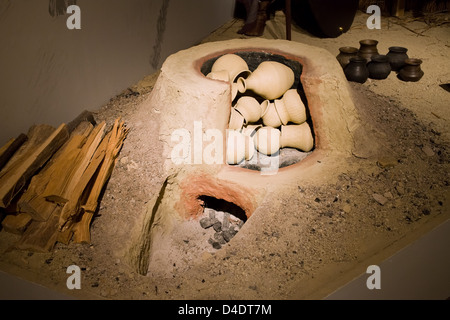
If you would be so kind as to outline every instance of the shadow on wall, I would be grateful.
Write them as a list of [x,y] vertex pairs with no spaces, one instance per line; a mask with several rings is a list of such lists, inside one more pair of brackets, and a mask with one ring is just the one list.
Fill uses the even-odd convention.
[[49,0],[49,12],[52,17],[61,16],[61,15],[65,15],[68,7],[72,5],[76,5],[77,1],[78,0]]

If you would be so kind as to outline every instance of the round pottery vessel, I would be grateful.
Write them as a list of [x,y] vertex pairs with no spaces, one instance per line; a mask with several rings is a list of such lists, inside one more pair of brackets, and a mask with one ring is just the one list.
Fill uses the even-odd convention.
[[293,70],[284,64],[274,61],[263,61],[247,78],[241,77],[237,80],[239,92],[244,93],[248,90],[250,90],[268,100],[273,100],[282,96],[294,84],[295,78]]
[[238,93],[238,87],[237,83],[231,83],[231,100],[234,101]]
[[229,129],[234,130],[238,130],[242,129],[245,120],[243,116],[237,110],[233,108],[231,108],[231,113],[229,123]]
[[424,74],[423,70],[421,68],[422,61],[421,59],[413,58],[409,58],[405,60],[405,65],[399,72],[399,78],[404,81],[415,82],[419,81],[423,76]]
[[407,54],[408,49],[403,47],[395,46],[389,48],[389,52],[386,55],[388,58],[392,71],[399,71],[405,64],[405,60],[409,58]]
[[360,47],[358,53],[359,56],[365,59],[366,59],[366,63],[370,62],[372,56],[375,55],[379,54],[377,49],[378,41],[376,40],[370,39],[360,40]]
[[282,123],[277,111],[276,110],[275,105],[274,103],[269,101],[270,100],[264,100],[261,104],[262,114],[262,118],[264,125],[269,126],[275,128],[280,127]]
[[246,155],[246,137],[238,131],[234,130],[228,130],[227,137],[227,141],[226,158],[227,164],[237,164],[241,162],[245,159]]
[[373,55],[370,62],[367,64],[367,68],[369,72],[369,78],[374,79],[386,79],[389,75],[390,74],[392,69],[387,56],[385,55]]
[[274,100],[275,110],[276,108],[277,113],[282,125],[286,125],[289,121],[289,115],[285,106],[284,102],[281,100]]
[[245,160],[249,161],[250,160],[252,159],[254,155],[256,150],[254,142],[253,137],[249,136],[245,136]]
[[245,123],[254,122],[258,121],[261,118],[262,112],[260,103],[253,97],[248,96],[244,96],[240,98],[239,99],[234,108],[244,117],[245,121]]
[[235,54],[225,54],[217,59],[211,68],[211,72],[223,71],[227,71],[229,75],[229,81],[234,82],[239,75],[246,77],[251,73],[245,60],[239,56]]
[[339,48],[339,53],[336,57],[342,68],[344,69],[346,65],[348,65],[350,61],[350,58],[357,57],[358,55],[358,48],[352,47],[350,47],[346,46],[348,47],[343,47]]
[[258,129],[259,129],[263,126],[259,124],[248,124],[244,126],[241,131],[245,136],[253,137],[256,133]]
[[[285,126],[289,121],[296,124],[300,124],[306,121],[307,117],[305,105],[302,101],[300,96],[296,89],[289,89],[284,95],[280,101],[274,100],[281,119]],[[284,118],[283,118],[279,110],[283,108],[283,106],[287,114],[287,122],[283,122]]]
[[279,151],[280,147],[280,134],[281,136],[280,130],[270,127],[263,127],[257,131],[254,137],[254,142],[257,150],[263,154],[267,155],[271,155],[275,154]]
[[345,67],[344,71],[345,77],[346,75],[347,80],[355,82],[362,83],[366,82],[369,76],[369,72],[366,65],[366,61],[365,59],[361,57],[356,57],[358,58],[352,58],[350,59],[350,63]]
[[280,145],[282,148],[287,147],[295,148],[305,152],[308,152],[312,150],[314,146],[314,140],[312,134],[311,128],[307,122],[300,125],[294,125],[282,126],[281,129]]

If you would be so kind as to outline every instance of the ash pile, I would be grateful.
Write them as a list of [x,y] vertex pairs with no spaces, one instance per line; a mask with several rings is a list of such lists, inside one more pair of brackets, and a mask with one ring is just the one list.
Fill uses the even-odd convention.
[[203,229],[208,229],[215,233],[208,239],[208,243],[215,249],[221,249],[221,247],[230,241],[238,232],[246,222],[227,212],[219,211],[209,208],[205,208],[206,217],[205,217],[200,220],[200,224]]

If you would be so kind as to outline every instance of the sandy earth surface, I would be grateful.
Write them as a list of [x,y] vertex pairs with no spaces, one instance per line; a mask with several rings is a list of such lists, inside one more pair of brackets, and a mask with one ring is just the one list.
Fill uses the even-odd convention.
[[[208,242],[210,230],[202,229],[197,221],[187,221],[166,244],[165,254],[153,258],[147,276],[137,274],[123,261],[120,250],[136,219],[153,196],[158,193],[165,178],[162,174],[161,147],[158,142],[158,118],[163,110],[143,108],[143,103],[149,96],[158,74],[152,74],[95,112],[96,120],[111,123],[120,115],[131,129],[91,227],[92,241],[90,245],[57,245],[52,253],[33,253],[15,250],[13,246],[18,236],[0,231],[0,269],[78,298],[94,299],[321,299],[362,272],[371,264],[378,263],[449,218],[450,214],[450,94],[438,85],[450,82],[450,34],[449,23],[429,28],[424,21],[408,19],[382,18],[382,30],[368,30],[365,25],[367,15],[359,12],[351,29],[337,39],[318,39],[293,26],[292,40],[324,48],[336,56],[341,46],[358,46],[358,40],[369,38],[379,40],[379,53],[387,53],[387,48],[395,45],[408,47],[409,56],[423,59],[424,78],[416,83],[401,82],[393,73],[385,80],[369,80],[365,84],[349,83],[355,106],[366,126],[360,137],[354,155],[342,169],[337,180],[326,183],[296,186],[288,193],[272,195],[278,201],[265,201],[230,242],[217,251]],[[203,41],[216,41],[242,37],[235,32],[242,26],[242,20],[232,20]],[[268,23],[263,37],[271,39],[281,39],[285,36],[284,15],[278,12]],[[74,264],[80,266],[82,273],[82,290],[70,291],[66,288],[67,267]],[[440,17],[446,22],[449,14]]]

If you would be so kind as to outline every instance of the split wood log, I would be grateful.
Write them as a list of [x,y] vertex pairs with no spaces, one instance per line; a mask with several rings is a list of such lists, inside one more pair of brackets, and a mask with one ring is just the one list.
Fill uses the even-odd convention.
[[25,134],[20,134],[16,139],[12,139],[1,148],[0,149],[0,169],[1,171],[4,167],[12,157],[17,150],[25,143],[28,138]]
[[4,218],[2,222],[2,226],[5,231],[9,233],[20,235],[22,235],[26,229],[30,224],[32,221],[32,217],[29,215],[25,213],[20,213],[22,214],[12,215],[8,215]]
[[77,184],[86,170],[95,152],[103,139],[105,132],[106,123],[103,123],[94,128],[81,149],[71,149],[66,155],[65,153],[66,158],[54,164],[54,175],[58,178],[50,180],[45,189],[43,195],[47,200],[58,204],[63,205],[68,201]]
[[73,120],[67,124],[68,129],[71,134],[82,122],[88,122],[92,124],[94,126],[96,126],[96,122],[92,113],[86,110],[85,110]]
[[71,228],[80,212],[81,205],[83,193],[84,193],[92,178],[95,174],[103,161],[105,156],[107,143],[111,134],[111,131],[102,141],[100,145],[97,149],[91,161],[83,174],[69,196],[68,201],[64,204],[59,221],[59,227],[60,231],[64,231]]
[[41,171],[41,172],[33,177],[26,191],[19,200],[19,208],[20,212],[24,212],[30,214],[35,221],[46,221],[52,214],[56,208],[57,204],[46,200],[43,196],[45,189],[50,181],[56,179],[56,180],[61,179],[54,170],[59,167],[59,163],[67,164],[65,162],[72,150],[81,148],[85,142],[93,127],[89,122],[82,122],[75,131],[73,131],[69,139],[52,158],[46,166]]
[[50,217],[47,221],[43,222],[33,221],[28,227],[21,238],[15,246],[18,249],[22,250],[26,250],[36,252],[50,252],[54,247],[57,241],[58,233],[59,235],[58,227],[58,223],[61,210],[61,207],[57,206],[57,208]]
[[59,128],[54,131],[44,142],[36,145],[28,152],[22,155],[21,161],[17,161],[11,166],[7,165],[0,174],[0,207],[5,208],[21,190],[38,169],[40,169],[50,158],[69,138],[69,134],[66,125],[62,124]]
[[107,147],[104,161],[103,161],[94,181],[87,200],[82,207],[83,211],[81,220],[77,222],[73,229],[74,231],[74,242],[79,243],[90,243],[90,225],[95,212],[97,209],[100,195],[110,177],[115,166],[118,155],[128,134],[129,130],[124,127],[124,121],[120,122],[120,119],[116,119],[115,123],[111,132]]

